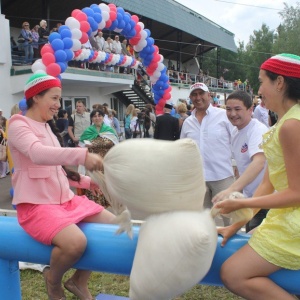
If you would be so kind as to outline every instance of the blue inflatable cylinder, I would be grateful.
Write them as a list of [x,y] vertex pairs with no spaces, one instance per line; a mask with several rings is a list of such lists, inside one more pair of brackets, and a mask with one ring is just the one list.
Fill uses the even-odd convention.
[[[126,234],[116,235],[117,225],[99,224],[84,223],[78,224],[88,239],[87,248],[81,259],[74,266],[74,268],[125,275],[130,275],[138,239],[139,229],[138,225],[133,227],[134,237],[132,241]],[[19,271],[17,267],[17,262],[21,261],[44,264],[49,264],[52,247],[41,244],[30,237],[20,226],[15,217],[0,217],[0,282],[0,299],[9,299],[20,300],[20,286]],[[210,269],[208,273],[200,283],[203,284],[219,286],[223,285],[219,275],[221,266],[225,260],[240,248],[248,242],[249,235],[236,235],[229,240],[225,247],[220,246],[222,238],[218,237],[218,243],[216,252]],[[270,275],[271,279],[284,289],[293,294],[300,294],[300,271],[281,270]]]

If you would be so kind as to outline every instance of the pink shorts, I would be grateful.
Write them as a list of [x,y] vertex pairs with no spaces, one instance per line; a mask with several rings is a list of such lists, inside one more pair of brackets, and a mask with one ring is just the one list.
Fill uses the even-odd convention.
[[78,223],[87,217],[97,214],[103,211],[104,207],[90,200],[85,196],[79,196],[75,195],[71,200],[61,204],[55,205],[23,203],[17,205],[18,222],[26,232],[36,240],[44,244],[51,245],[53,238],[63,229],[72,224],[76,224]]

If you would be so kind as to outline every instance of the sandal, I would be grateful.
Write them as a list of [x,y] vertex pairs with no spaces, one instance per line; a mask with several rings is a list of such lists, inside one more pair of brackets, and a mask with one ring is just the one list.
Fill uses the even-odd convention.
[[81,291],[76,285],[73,281],[72,279],[68,279],[64,284],[64,286],[68,291],[76,296],[81,300],[93,300],[93,298],[86,298],[84,294]]
[[48,281],[47,274],[50,270],[50,268],[49,267],[45,267],[43,271],[43,276],[45,281],[46,289],[48,297],[49,300],[66,300],[66,298],[64,294],[62,289],[61,288],[63,296],[58,298],[59,297],[51,297],[53,296],[49,295],[48,288]]

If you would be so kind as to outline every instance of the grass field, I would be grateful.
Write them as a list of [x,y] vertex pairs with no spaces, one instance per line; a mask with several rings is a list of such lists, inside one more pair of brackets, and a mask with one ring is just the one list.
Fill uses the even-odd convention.
[[[129,291],[129,277],[102,273],[98,273],[94,272],[91,277],[89,284],[89,287],[93,295],[95,296],[101,293],[128,297]],[[42,273],[32,270],[22,270],[21,273],[22,300],[48,300],[47,296]],[[243,299],[234,295],[222,287],[216,287],[201,285],[196,285],[194,288],[179,297],[176,298],[176,300],[231,300]],[[77,298],[66,290],[65,293],[68,300],[76,300]],[[65,275],[65,279],[69,278],[73,271],[71,270]]]

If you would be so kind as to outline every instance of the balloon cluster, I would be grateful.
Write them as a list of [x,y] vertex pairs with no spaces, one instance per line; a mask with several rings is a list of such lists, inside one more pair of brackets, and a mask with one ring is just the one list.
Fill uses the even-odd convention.
[[102,3],[98,5],[93,3],[90,7],[72,10],[71,17],[66,18],[65,25],[60,27],[58,32],[54,32],[49,35],[49,44],[45,44],[41,50],[41,54],[42,58],[36,61],[32,66],[32,72],[44,72],[50,75],[60,78],[60,74],[66,71],[69,60],[86,61],[93,63],[101,63],[107,65],[114,65],[128,67],[138,69],[139,63],[134,57],[118,54],[106,53],[102,51],[96,51],[89,49],[81,49],[82,44],[86,43],[91,35],[95,35],[100,30],[105,29],[121,33],[128,39],[130,44],[139,55],[153,86],[154,100],[156,104],[157,113],[162,113],[165,102],[171,98],[171,88],[167,74],[167,70],[163,62],[163,57],[159,52],[159,48],[154,43],[150,30],[144,28],[144,24],[139,19],[136,15],[131,15],[122,8],[114,5]]

